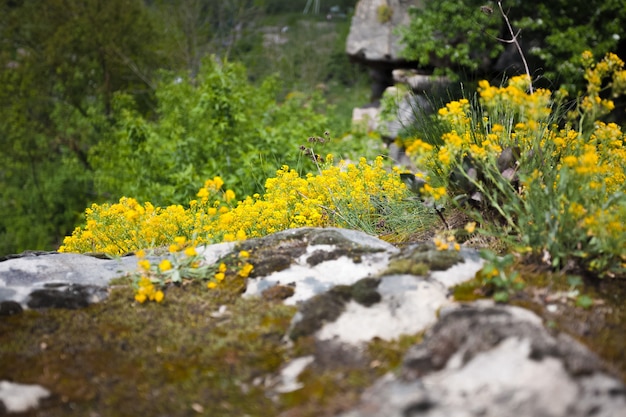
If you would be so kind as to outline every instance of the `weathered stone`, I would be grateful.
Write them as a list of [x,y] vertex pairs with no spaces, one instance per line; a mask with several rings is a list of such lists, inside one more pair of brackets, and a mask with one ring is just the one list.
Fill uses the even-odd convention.
[[31,292],[27,304],[28,307],[33,309],[44,308],[61,308],[74,309],[83,308],[92,303],[99,302],[106,298],[107,294],[107,288],[103,286],[70,284],[71,285],[54,285],[46,284],[43,289],[38,289]]
[[4,302],[0,302],[0,316],[8,316],[21,313],[23,309],[20,304],[14,301],[2,301]]
[[348,37],[346,43],[346,52],[351,59],[368,67],[372,81],[372,89],[371,102],[379,100],[385,89],[393,84],[392,70],[401,67],[405,67],[410,65],[405,59],[400,57],[401,46],[399,37],[394,30],[400,25],[407,25],[409,21],[408,9],[412,6],[421,4],[421,0],[362,0],[357,3],[352,20]]
[[494,305],[490,302],[478,302],[471,305],[444,309],[438,322],[428,331],[423,343],[415,346],[407,353],[399,377],[389,374],[363,394],[361,404],[353,411],[343,414],[343,417],[404,416],[522,416],[617,416],[626,408],[626,390],[621,382],[607,374],[597,358],[571,338],[561,335],[554,337],[543,327],[539,318],[529,311],[514,307]]
[[[43,356],[54,372],[53,362],[78,351],[90,363],[91,351],[105,341],[122,356],[137,339],[133,336],[153,337],[144,319],[150,314],[177,318],[173,324],[186,323],[193,334],[182,347],[170,339],[149,347],[150,355],[162,355],[167,377],[182,377],[184,383],[150,387],[155,396],[175,396],[193,372],[207,373],[216,359],[206,362],[201,370],[195,360],[208,344],[223,344],[224,360],[239,377],[242,400],[254,392],[281,405],[284,398],[303,398],[333,389],[338,380],[347,391],[346,397],[334,396],[332,401],[344,401],[333,413],[326,409],[320,414],[350,417],[403,416],[617,416],[626,407],[626,388],[605,369],[600,360],[568,335],[544,328],[540,318],[527,310],[483,301],[460,306],[449,295],[453,286],[473,278],[483,263],[475,250],[437,251],[432,245],[416,244],[400,249],[364,233],[341,229],[301,228],[251,240],[196,248],[209,264],[221,263],[247,249],[255,272],[247,281],[246,299],[239,299],[239,289],[203,294],[197,286],[170,287],[164,305],[144,307],[132,303],[133,325],[126,330],[121,322],[89,335],[92,341],[87,353],[63,339],[77,322],[92,324],[106,316],[105,311],[92,315],[100,307],[78,312],[48,310],[0,320],[5,327],[37,320],[36,325],[21,329],[22,338],[37,333],[27,344],[29,357],[22,358],[21,348],[10,353],[18,361]],[[136,270],[137,258],[130,256],[115,260],[47,253],[8,259],[0,263],[0,315],[16,314],[23,308],[80,308],[105,297],[110,279]],[[14,408],[16,398],[33,408],[49,389],[52,396],[44,401],[44,410],[49,401],[58,406],[62,394],[54,379],[41,379],[45,389],[35,401],[25,394],[0,389],[0,414]],[[262,340],[276,343],[249,363],[259,363],[259,367],[240,373],[243,360],[240,349]],[[94,381],[91,396],[104,395],[99,387],[112,383],[104,371],[80,376],[75,368],[66,374]],[[346,413],[359,399],[364,379],[371,385],[381,369],[392,370],[403,356],[402,364],[364,392],[357,407]],[[217,414],[227,409],[197,401],[190,408]],[[110,303],[126,309],[133,297],[116,292]],[[194,346],[195,337],[218,328],[215,337]],[[303,410],[281,410],[281,416],[309,415],[313,409]],[[239,331],[254,317],[260,320],[260,327],[252,326],[249,333]],[[4,372],[19,380],[15,365]],[[46,319],[70,314],[70,322]],[[112,399],[105,396],[93,403],[97,407]],[[232,391],[230,401],[239,401],[239,391]],[[153,263],[170,254],[152,255]],[[354,388],[342,379],[356,379]],[[185,311],[187,299],[194,306]],[[319,387],[320,381],[333,387]],[[231,331],[238,336],[227,339]],[[33,381],[31,375],[20,380]]]
[[[6,260],[0,263],[0,301],[11,301],[19,303],[24,308],[50,307],[63,305],[77,307],[101,300],[105,297],[109,281],[114,278],[136,269],[136,259],[132,257],[124,257],[117,259],[99,259],[89,256],[64,253],[46,253],[44,254],[30,254]],[[58,302],[52,299],[59,298]]]
[[372,277],[384,269],[390,256],[399,251],[394,246],[364,233],[345,229],[325,228],[327,229],[301,228],[278,233],[262,239],[255,239],[243,242],[240,247],[251,252],[251,261],[256,268],[247,283],[245,296],[258,295],[275,285],[288,285],[294,287],[294,295],[286,299],[286,304],[295,304],[327,291],[336,285],[351,285],[363,278]]
[[0,412],[4,411],[8,413],[21,413],[37,407],[40,401],[50,396],[50,392],[46,389],[38,385],[34,385],[20,384],[7,381],[0,381]]
[[399,56],[402,46],[399,41],[399,37],[394,30],[398,25],[407,25],[409,21],[408,8],[422,3],[418,0],[362,0],[357,3],[346,44],[346,51],[349,56],[362,62],[374,61],[385,62],[401,62],[405,60]]

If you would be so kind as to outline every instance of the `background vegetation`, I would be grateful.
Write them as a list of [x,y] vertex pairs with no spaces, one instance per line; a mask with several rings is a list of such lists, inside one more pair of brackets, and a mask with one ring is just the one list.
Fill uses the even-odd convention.
[[[623,0],[566,0],[531,2],[520,0],[506,0],[501,2],[503,8],[516,32],[528,59],[533,79],[554,90],[563,85],[572,93],[582,88],[585,84],[579,62],[580,55],[586,50],[590,50],[597,56],[603,56],[610,51],[622,56],[626,48],[626,40],[622,34],[626,16],[626,5]],[[423,9],[412,8],[410,25],[400,29],[405,46],[404,55],[408,58],[418,61],[421,65],[448,69],[450,73],[470,78],[483,77],[495,66],[506,48],[508,59],[501,64],[520,61],[513,45],[497,41],[511,39],[496,1],[471,0],[460,2],[455,0],[425,1]],[[504,65],[498,69],[509,74],[524,71],[520,63],[510,66]]]
[[[298,158],[297,148],[308,136],[330,130],[335,138],[349,129],[348,109],[367,98],[364,72],[350,65],[343,51],[349,24],[347,17],[327,21],[325,16],[301,15],[305,2],[270,0],[172,0],[52,1],[18,0],[0,2],[0,232],[0,255],[30,249],[54,249],[81,219],[82,210],[94,202],[117,201],[124,193],[161,204],[188,201],[207,178],[222,174],[239,194],[260,190],[266,173]],[[286,42],[278,48],[262,44],[267,26],[276,27]],[[332,1],[346,14],[356,1]],[[332,6],[321,1],[324,13]],[[338,106],[328,112],[331,103]]]
[[[297,150],[311,136],[321,136],[328,130],[332,139],[323,151],[357,160],[359,155],[370,158],[379,152],[362,133],[350,132],[350,109],[367,101],[367,73],[349,63],[344,51],[354,0],[321,1],[321,15],[302,14],[306,1],[284,0],[92,0],[88,2],[76,0],[4,0],[0,8],[0,255],[30,249],[53,249],[83,220],[82,211],[93,203],[114,203],[124,195],[160,205],[188,203],[206,179],[220,175],[239,198],[261,191],[266,178],[286,163],[301,174],[316,167]],[[584,71],[576,62],[582,50],[592,50],[597,58],[612,49],[619,54],[625,43],[619,34],[626,17],[623,1],[556,1],[531,4],[513,0],[503,2],[516,28],[522,28],[522,41],[528,55],[533,58],[533,76],[554,87],[563,84],[573,93],[584,90]],[[496,2],[458,1],[425,1],[426,8],[414,12],[411,26],[404,33],[406,55],[424,67],[442,66],[473,79],[482,76],[502,48],[494,37],[504,37],[499,13],[486,13],[482,5],[496,11]],[[338,6],[341,13],[326,19],[331,6]]]

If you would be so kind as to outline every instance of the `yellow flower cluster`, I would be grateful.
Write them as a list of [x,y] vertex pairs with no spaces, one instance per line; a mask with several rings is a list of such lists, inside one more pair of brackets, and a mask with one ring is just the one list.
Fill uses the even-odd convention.
[[285,166],[278,170],[275,177],[266,180],[264,195],[253,195],[236,202],[234,193],[230,190],[222,191],[223,182],[219,176],[207,181],[197,194],[198,199],[190,201],[187,210],[180,205],[157,209],[149,203],[140,206],[134,199],[124,197],[116,204],[94,205],[86,211],[86,225],[75,229],[71,236],[66,237],[59,251],[64,252],[102,252],[113,255],[118,255],[144,248],[168,245],[179,236],[185,236],[197,245],[225,241],[232,241],[263,236],[286,229],[307,226],[335,226],[339,217],[353,212],[360,216],[368,216],[375,212],[374,199],[386,201],[406,198],[406,188],[400,179],[397,170],[389,171],[385,169],[381,156],[372,163],[368,163],[363,157],[356,165],[340,161],[338,166],[331,166],[314,175],[300,176],[296,171]]
[[142,276],[137,284],[137,288],[135,298],[136,302],[143,303],[148,300],[157,302],[161,302],[164,298],[164,294],[159,288],[159,291],[152,281],[146,276]]
[[[550,91],[541,89],[532,94],[528,94],[529,81],[527,76],[518,76],[511,79],[506,87],[493,87],[486,81],[480,81],[478,89],[485,116],[479,125],[472,118],[472,110],[467,99],[450,102],[438,111],[437,118],[450,129],[440,137],[444,144],[436,147],[417,138],[405,149],[419,168],[427,172],[435,173],[439,183],[439,187],[434,186],[430,189],[438,191],[432,195],[436,200],[444,196],[450,171],[467,155],[475,159],[485,161],[488,157],[495,158],[507,146],[518,146],[521,141],[529,145],[532,137],[536,137],[537,133],[545,128],[546,121],[550,115]],[[513,131],[499,122],[499,117],[503,107],[518,121]],[[425,193],[429,195],[428,188],[424,188]],[[475,127],[480,125],[482,129]]]
[[[240,251],[238,256],[239,260],[236,270],[239,271],[235,274],[240,278],[247,278],[253,270],[254,266],[250,263],[246,261],[250,256],[248,252],[244,250]],[[214,275],[212,280],[207,283],[207,287],[210,289],[213,289],[217,287],[218,283],[221,283],[226,277],[228,270],[228,266],[223,262],[219,264],[219,265]]]
[[456,240],[455,236],[451,235],[445,237],[437,235],[433,238],[433,242],[437,250],[440,251],[451,250],[460,251],[461,246]]
[[[212,290],[225,280],[229,268],[226,263],[222,262],[218,265],[207,265],[204,260],[197,252],[193,243],[183,236],[175,237],[174,242],[169,247],[169,257],[162,260],[157,264],[153,264],[146,257],[146,251],[142,249],[136,252],[138,260],[138,271],[133,274],[135,291],[135,300],[141,304],[148,300],[160,302],[164,299],[163,289],[169,284],[192,280],[208,281],[206,286]],[[240,251],[235,262],[227,261],[231,266],[231,270],[240,278],[247,278],[254,269],[253,265],[247,261],[250,255],[247,251]]]
[[[407,150],[428,183],[422,187],[424,193],[440,200],[450,188],[450,180],[462,169],[469,180],[468,168],[474,169],[474,183],[491,204],[499,205],[505,198],[512,199],[507,210],[499,209],[499,213],[519,232],[536,233],[532,238],[526,236],[524,240],[555,248],[554,235],[566,239],[581,239],[579,244],[574,243],[579,257],[604,259],[626,252],[624,195],[626,190],[626,137],[617,124],[602,122],[596,119],[614,108],[612,100],[599,97],[602,91],[609,88],[613,95],[626,93],[626,73],[623,62],[614,54],[609,54],[596,65],[590,52],[585,52],[583,59],[588,86],[586,94],[580,101],[574,120],[559,125],[553,110],[560,91],[553,97],[551,91],[539,89],[532,94],[528,91],[529,81],[527,76],[512,77],[506,86],[496,87],[485,81],[479,82],[481,116],[473,115],[467,100],[454,101],[438,111],[437,117],[447,129],[438,142],[431,139],[430,143],[415,138]],[[543,240],[545,218],[555,226],[551,243]],[[502,168],[499,159],[505,149],[515,150],[515,156],[508,161],[510,165]],[[549,210],[534,200],[547,198],[555,202]],[[508,172],[506,181],[498,177],[511,166],[515,173]],[[512,178],[519,179],[519,187],[505,187],[507,182],[512,186]],[[446,248],[449,242],[439,239],[437,247]],[[524,217],[527,223],[515,225],[516,219]],[[559,242],[562,248],[571,247],[572,242]],[[617,255],[622,261],[626,263],[626,255]],[[574,233],[582,230],[582,238]],[[477,175],[487,180],[476,180]]]
[[84,228],[77,227],[72,234],[64,239],[63,245],[59,248],[59,252],[100,252],[113,255],[120,255],[140,249],[165,245],[173,241],[175,237],[189,234],[193,227],[193,219],[189,218],[185,209],[180,205],[173,205],[166,208],[154,207],[149,201],[142,205],[132,198],[122,197],[117,204],[94,204],[85,210],[86,224]]
[[[615,54],[609,53],[599,62],[595,62],[593,55],[590,51],[585,51],[582,55],[582,63],[585,71],[584,76],[587,81],[587,94],[583,99],[580,106],[581,112],[594,120],[597,118],[607,114],[615,108],[614,102],[612,100],[600,97],[600,93],[606,90],[610,90],[613,97],[626,93],[626,70],[624,70],[624,62]],[[572,115],[573,118],[579,115]]]

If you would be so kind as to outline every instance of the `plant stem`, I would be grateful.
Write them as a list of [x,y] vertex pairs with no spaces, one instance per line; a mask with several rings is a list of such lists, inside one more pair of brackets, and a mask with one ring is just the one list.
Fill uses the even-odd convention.
[[525,70],[526,74],[528,75],[530,84],[529,89],[530,94],[533,94],[532,78],[530,74],[529,68],[522,49],[517,39],[519,32],[515,34],[508,18],[508,17],[504,11],[502,5],[502,1],[497,1],[501,13],[506,23],[510,33],[512,37],[512,39],[508,41],[502,41],[509,43],[514,43],[522,60]]

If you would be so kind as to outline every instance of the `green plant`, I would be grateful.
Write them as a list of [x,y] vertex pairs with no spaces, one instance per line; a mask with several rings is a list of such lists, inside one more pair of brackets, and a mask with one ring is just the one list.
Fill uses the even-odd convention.
[[138,273],[132,274],[133,284],[136,293],[135,300],[140,303],[147,301],[163,302],[164,296],[164,289],[171,284],[181,284],[185,282],[195,280],[205,282],[208,289],[215,289],[226,277],[227,273],[234,274],[243,279],[247,278],[253,269],[253,265],[247,262],[250,255],[247,251],[240,251],[236,259],[229,260],[230,266],[223,262],[216,264],[207,264],[203,256],[198,253],[192,241],[188,241],[186,237],[182,236],[174,238],[174,242],[169,247],[170,256],[163,259],[157,264],[150,261],[145,250],[141,250],[136,253],[138,260]]
[[586,49],[598,56],[620,49],[621,29],[626,21],[626,11],[621,0],[602,1],[598,0],[569,0],[530,2],[514,0],[500,2],[477,0],[461,2],[455,0],[425,1],[422,7],[411,9],[411,20],[409,26],[399,29],[405,49],[403,53],[406,58],[418,61],[421,66],[433,66],[450,74],[468,76],[474,74],[484,74],[495,62],[504,49],[503,43],[493,44],[499,39],[508,40],[510,36],[500,13],[495,13],[501,3],[515,33],[523,33],[523,48],[531,66],[543,69],[541,74],[533,72],[533,77],[542,85],[564,85],[571,94],[585,86],[582,74],[579,70],[579,57]]
[[434,66],[438,72],[443,72],[450,76],[457,75],[453,70],[459,66],[475,71],[480,68],[484,59],[494,59],[504,50],[503,46],[498,44],[494,45],[493,38],[498,36],[501,23],[499,19],[482,13],[480,7],[484,2],[474,0],[470,2],[460,2],[451,0],[425,1],[423,7],[416,7],[409,9],[410,19],[409,25],[398,30],[404,46],[402,56],[407,59],[417,61],[420,66]]
[[558,93],[554,99],[549,91],[540,89],[528,94],[529,80],[527,76],[513,77],[506,87],[494,87],[484,80],[479,83],[479,99],[473,103],[465,99],[448,103],[436,116],[449,127],[441,137],[417,139],[407,149],[418,166],[426,171],[423,192],[427,195],[449,199],[462,207],[482,225],[483,233],[496,236],[518,251],[556,268],[569,268],[574,265],[602,276],[623,276],[626,272],[624,261],[626,242],[623,238],[626,211],[624,135],[617,125],[603,123],[594,118],[613,109],[612,101],[598,97],[599,86],[609,79],[614,94],[622,93],[623,61],[610,53],[600,62],[594,65],[584,56],[586,77],[589,81],[588,94],[580,98],[577,112],[568,115],[558,108]]
[[[137,200],[152,201],[158,204],[172,204],[191,199],[204,179],[220,174],[238,195],[250,195],[261,190],[263,180],[283,162],[296,166],[299,158],[297,143],[310,132],[323,130],[327,119],[321,112],[322,99],[318,94],[308,95],[296,92],[289,94],[282,103],[275,100],[278,85],[275,78],[270,78],[255,88],[247,79],[245,69],[240,65],[207,58],[196,78],[166,73],[156,90],[157,106],[156,118],[149,118],[136,111],[134,101],[126,95],[116,96],[114,110],[117,122],[113,133],[102,139],[90,152],[90,161],[96,170],[96,188],[109,200],[132,194]],[[281,162],[275,161],[280,154]]]
[[379,23],[384,24],[390,22],[393,16],[393,8],[391,7],[387,4],[382,4],[378,6],[376,11],[377,15],[377,19]]
[[502,302],[508,301],[510,295],[516,291],[520,290],[524,287],[524,283],[520,276],[519,272],[513,270],[514,257],[512,253],[504,256],[499,256],[492,251],[484,249],[480,251],[480,256],[485,260],[485,264],[482,269],[478,272],[477,277],[482,283],[492,294],[495,301]]

